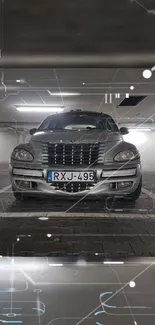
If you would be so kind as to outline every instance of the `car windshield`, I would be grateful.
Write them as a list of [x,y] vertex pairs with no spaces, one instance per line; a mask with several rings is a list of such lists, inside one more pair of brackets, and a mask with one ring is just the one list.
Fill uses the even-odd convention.
[[40,131],[51,130],[100,130],[112,132],[118,132],[118,128],[114,121],[110,116],[101,114],[91,114],[83,113],[85,114],[80,113],[82,114],[60,114],[47,117],[40,126],[38,130]]

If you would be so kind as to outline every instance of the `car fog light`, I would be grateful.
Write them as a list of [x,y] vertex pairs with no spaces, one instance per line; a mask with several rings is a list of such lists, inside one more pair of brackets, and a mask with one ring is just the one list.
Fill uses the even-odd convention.
[[21,187],[27,189],[32,187],[32,182],[29,181],[17,180],[16,183],[18,187]]
[[130,181],[123,181],[125,182],[121,181],[123,182],[118,182],[117,184],[117,188],[121,189],[124,188],[130,187],[132,184],[132,182]]

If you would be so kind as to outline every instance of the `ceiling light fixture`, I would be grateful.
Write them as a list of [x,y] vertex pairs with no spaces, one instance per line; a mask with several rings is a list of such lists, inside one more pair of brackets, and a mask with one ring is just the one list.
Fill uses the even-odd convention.
[[86,261],[82,259],[81,261],[81,259],[77,261],[76,265],[79,266],[86,266],[87,264],[87,262]]
[[152,71],[148,69],[147,69],[145,70],[144,70],[142,74],[145,79],[147,79],[151,78],[152,74]]
[[49,238],[52,237],[52,234],[47,234],[48,239]]
[[62,267],[64,265],[61,263],[50,263],[49,266],[54,267]]
[[60,96],[58,97],[67,96],[78,96],[82,94],[79,93],[65,92],[58,92],[54,93],[56,92],[52,93],[49,89],[48,92],[51,96]]
[[126,93],[126,96],[124,97],[129,98],[129,93]]
[[130,281],[129,284],[130,287],[133,288],[137,285],[136,284],[135,281]]
[[134,90],[135,87],[134,86],[130,86],[130,90]]
[[136,127],[138,128],[129,128],[129,132],[149,132],[153,130],[150,128],[140,128]]
[[17,84],[18,83],[23,83],[21,84],[25,83],[25,80],[23,79],[16,79]]
[[82,84],[85,85],[84,81]]
[[39,217],[38,219],[42,221],[45,221],[49,219],[48,217]]
[[62,105],[62,107],[60,106],[44,105],[39,106],[41,105],[15,105],[16,110],[22,112],[42,112],[40,113],[48,112],[59,113],[63,111],[64,109]]
[[125,263],[122,261],[104,261],[103,264],[107,265],[111,264],[112,265],[120,265]]

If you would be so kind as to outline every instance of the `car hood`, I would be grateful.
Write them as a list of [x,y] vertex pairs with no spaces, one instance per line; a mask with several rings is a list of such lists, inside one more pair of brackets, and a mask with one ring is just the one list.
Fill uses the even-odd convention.
[[58,130],[60,131],[46,131],[38,132],[31,136],[30,143],[33,142],[52,142],[56,143],[60,142],[76,142],[80,143],[87,142],[97,142],[122,141],[123,139],[122,135],[118,132],[96,131],[91,132],[89,131],[64,131]]

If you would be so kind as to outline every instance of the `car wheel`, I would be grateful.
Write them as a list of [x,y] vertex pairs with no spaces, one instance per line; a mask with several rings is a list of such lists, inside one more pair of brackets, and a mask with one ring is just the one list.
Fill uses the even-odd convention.
[[13,194],[15,198],[17,201],[21,201],[24,200],[24,196],[22,192],[18,192],[13,188],[12,187]]
[[132,201],[136,201],[139,197],[141,193],[142,185],[142,176],[139,183],[139,184],[136,190],[127,197],[130,198]]

